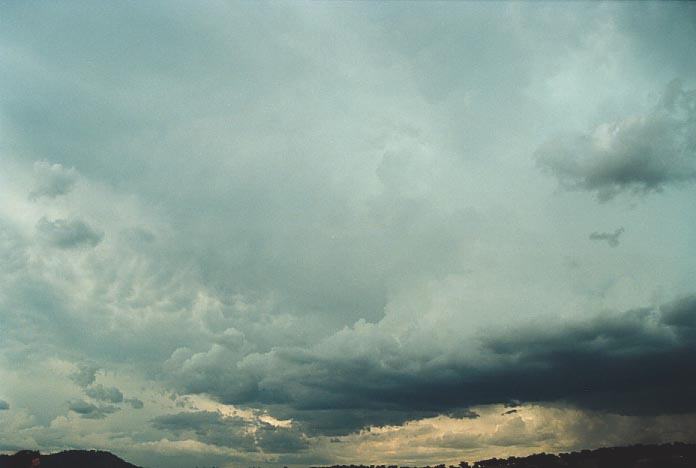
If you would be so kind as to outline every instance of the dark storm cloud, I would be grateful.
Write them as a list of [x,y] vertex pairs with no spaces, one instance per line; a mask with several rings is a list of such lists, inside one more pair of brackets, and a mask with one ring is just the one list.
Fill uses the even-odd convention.
[[661,308],[663,322],[673,328],[675,331],[683,333],[691,333],[696,331],[696,295],[683,298],[666,305]]
[[58,219],[51,221],[44,217],[37,222],[37,231],[49,244],[62,249],[67,249],[83,247],[93,247],[100,243],[103,238],[103,233],[97,231],[84,222],[78,219],[71,220],[63,219]]
[[[265,405],[278,416],[292,418],[309,433],[344,434],[369,425],[399,424],[409,420],[442,414],[474,416],[464,410],[470,406],[514,401],[527,402],[561,402],[589,409],[632,415],[649,415],[695,411],[696,405],[692,397],[696,389],[696,363],[693,358],[696,347],[696,296],[690,296],[654,309],[648,308],[604,315],[572,324],[522,327],[513,332],[481,338],[479,357],[455,352],[444,356],[428,355],[427,349],[419,356],[408,356],[407,346],[389,337],[370,332],[350,334],[352,351],[342,348],[339,340],[329,340],[312,349],[278,349],[263,355],[251,355],[237,365],[237,371],[218,368],[217,379],[208,381],[208,391],[227,403]],[[198,391],[203,389],[204,381],[196,380]]]
[[44,161],[40,161],[34,164],[34,170],[37,180],[35,187],[29,194],[30,200],[36,200],[41,197],[54,198],[69,193],[74,186],[77,180],[77,172],[73,169],[66,169],[60,164],[54,164]]
[[4,400],[1,400],[0,398],[0,411],[5,410],[9,410],[10,408],[10,407],[9,403]]
[[619,244],[619,239],[624,230],[623,226],[619,228],[612,233],[610,232],[593,232],[589,235],[589,239],[595,241],[606,241],[610,247],[617,247]]
[[119,408],[112,405],[100,405],[98,406],[79,399],[68,402],[68,409],[78,414],[85,419],[103,419],[109,414],[119,411]]
[[545,143],[536,152],[537,161],[540,167],[555,176],[564,188],[572,190],[583,190],[595,193],[600,201],[608,201],[623,192],[642,194],[662,191],[666,186],[696,181],[696,90],[685,90],[680,81],[676,80],[668,85],[659,103],[650,113],[601,125],[588,133],[558,137]]
[[112,403],[119,403],[123,401],[123,395],[121,391],[117,388],[113,387],[105,387],[101,384],[97,384],[87,388],[85,391],[86,395],[92,398],[97,400],[104,401]]

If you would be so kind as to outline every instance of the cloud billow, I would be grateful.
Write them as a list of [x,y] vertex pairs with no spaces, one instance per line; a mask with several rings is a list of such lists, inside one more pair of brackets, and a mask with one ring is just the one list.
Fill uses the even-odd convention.
[[74,168],[67,169],[60,164],[52,164],[46,161],[37,161],[34,165],[34,170],[37,181],[34,188],[29,195],[29,200],[36,200],[42,197],[50,198],[51,199],[69,193],[73,188],[77,181],[77,173]]
[[696,182],[696,90],[685,90],[680,81],[676,80],[668,85],[658,105],[649,113],[599,125],[589,133],[560,136],[544,143],[535,153],[539,167],[556,177],[563,188],[570,190],[581,190],[595,193],[599,201],[606,202],[621,193],[645,194],[662,191],[668,186]]
[[79,363],[76,371],[70,375],[70,378],[78,385],[82,387],[86,387],[93,383],[96,379],[96,375],[100,368],[100,367],[94,364],[90,363]]
[[[419,356],[409,355],[408,345],[368,325],[343,332],[310,349],[280,348],[265,354],[250,355],[231,367],[224,366],[222,359],[207,363],[202,355],[176,375],[183,387],[213,394],[225,403],[266,406],[276,415],[295,420],[308,432],[330,435],[345,434],[370,425],[391,425],[440,414],[451,414],[471,406],[515,401],[564,403],[587,409],[630,415],[653,415],[696,411],[692,394],[696,389],[696,365],[691,358],[696,350],[696,297],[690,296],[657,308],[635,309],[619,314],[602,315],[576,323],[543,328],[522,328],[513,334],[493,334],[481,340],[478,357],[454,351],[444,357],[425,351]],[[212,376],[208,381],[200,379],[204,375]]]
[[98,400],[113,403],[120,403],[124,401],[123,393],[117,388],[113,387],[105,387],[99,384],[86,388],[85,390],[86,395],[92,398]]

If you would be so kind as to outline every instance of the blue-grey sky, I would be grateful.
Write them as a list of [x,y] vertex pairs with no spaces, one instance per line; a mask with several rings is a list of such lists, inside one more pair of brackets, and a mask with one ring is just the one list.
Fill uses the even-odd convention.
[[645,442],[696,439],[696,154],[696,5],[689,3],[475,2],[7,2],[0,4],[0,390],[0,450],[101,448],[150,467],[285,465],[361,462],[415,464]]

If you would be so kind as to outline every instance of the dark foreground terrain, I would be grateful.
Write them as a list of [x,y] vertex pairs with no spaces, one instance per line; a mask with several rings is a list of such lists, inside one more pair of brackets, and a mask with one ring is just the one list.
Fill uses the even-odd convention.
[[[555,455],[542,453],[524,457],[512,457],[504,459],[493,458],[472,463],[461,462],[458,467],[454,466],[437,465],[429,468],[688,468],[696,468],[696,444],[673,443],[660,445],[638,445],[626,447],[603,448]],[[327,468],[407,468],[393,465],[388,466],[362,465],[335,465]]]
[[70,450],[52,454],[42,455],[34,451],[20,451],[13,455],[0,455],[0,468],[31,468],[29,467],[51,468],[140,468],[123,460],[112,453],[103,451]]
[[[555,455],[542,453],[524,457],[512,457],[504,459],[493,458],[472,463],[462,462],[457,466],[436,465],[425,468],[696,468],[696,444],[673,443],[660,445],[638,445],[626,447],[603,448]],[[44,456],[34,451],[20,451],[13,455],[0,455],[0,468],[28,468],[32,467],[53,468],[139,468],[108,452],[100,451],[71,450]],[[334,465],[326,468],[409,468],[395,465]]]

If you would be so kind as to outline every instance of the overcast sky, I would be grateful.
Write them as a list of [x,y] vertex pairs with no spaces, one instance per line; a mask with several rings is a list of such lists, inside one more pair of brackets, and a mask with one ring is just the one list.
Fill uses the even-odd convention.
[[0,450],[100,448],[149,467],[283,465],[357,462],[420,464],[644,442],[696,439],[696,3],[221,2],[2,2],[0,10]]

